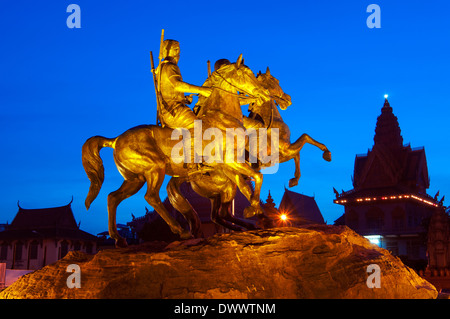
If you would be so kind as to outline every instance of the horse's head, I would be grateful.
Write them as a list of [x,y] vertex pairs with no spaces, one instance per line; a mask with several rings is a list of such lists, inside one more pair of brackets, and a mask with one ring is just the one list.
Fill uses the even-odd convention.
[[257,80],[261,83],[262,86],[268,90],[273,98],[282,110],[286,110],[291,104],[291,98],[288,94],[284,93],[282,89],[279,84],[279,80],[272,76],[268,67],[267,68],[266,73],[262,74],[260,71],[257,76]]
[[239,93],[250,97],[261,98],[264,100],[270,100],[270,93],[255,76],[251,69],[245,65],[241,54],[235,63],[231,63],[226,59],[220,59],[215,64],[215,70],[212,75],[212,82],[216,84],[213,85],[229,92]]
[[242,118],[241,101],[248,100],[271,101],[270,92],[262,86],[261,82],[258,81],[253,73],[248,67],[244,65],[242,55],[240,55],[236,62],[232,63],[225,59],[218,60],[215,64],[215,70],[208,78],[204,85],[213,89],[211,95],[203,100],[197,103],[204,113],[211,109],[220,110],[224,113],[231,114],[238,118]]

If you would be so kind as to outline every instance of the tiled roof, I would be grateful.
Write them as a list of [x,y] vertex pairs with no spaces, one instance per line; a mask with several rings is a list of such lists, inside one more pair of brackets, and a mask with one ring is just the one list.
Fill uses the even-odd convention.
[[284,211],[295,215],[295,217],[300,219],[304,223],[324,223],[323,217],[320,211],[314,198],[288,190],[286,189],[282,199],[279,208],[280,213]]
[[71,203],[67,205],[59,207],[36,209],[26,209],[19,206],[19,211],[12,222],[5,231],[0,232],[0,239],[8,240],[19,239],[25,239],[60,238],[68,239],[91,240],[97,240],[97,237],[79,229],[77,225],[71,208]]

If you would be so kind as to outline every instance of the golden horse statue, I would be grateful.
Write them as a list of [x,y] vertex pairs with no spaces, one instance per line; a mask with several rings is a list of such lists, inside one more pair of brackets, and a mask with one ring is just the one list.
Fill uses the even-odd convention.
[[[305,133],[293,143],[290,142],[290,133],[288,125],[284,122],[278,110],[277,105],[284,111],[291,105],[291,99],[289,95],[283,92],[278,80],[270,74],[268,67],[265,74],[259,72],[257,78],[261,85],[268,90],[272,99],[267,101],[260,100],[251,104],[249,108],[250,112],[250,117],[244,117],[244,127],[249,128],[268,128],[268,136],[270,136],[272,127],[278,129],[279,141],[279,164],[294,159],[295,163],[295,177],[288,182],[290,187],[297,185],[300,177],[300,152],[303,146],[308,143],[317,147],[323,151],[323,158],[327,161],[331,161],[331,153],[325,145],[316,141]],[[232,230],[254,229],[255,225],[244,221],[231,215],[229,208],[236,194],[237,187],[235,182],[220,172],[216,171],[212,174],[193,180],[181,177],[172,177],[167,186],[168,197],[172,205],[185,216],[190,216],[189,224],[193,233],[199,230],[200,222],[194,209],[180,191],[180,187],[183,182],[190,182],[191,186],[198,194],[211,200],[211,220],[217,224]],[[260,162],[260,168],[269,166]],[[240,175],[241,183],[245,183],[244,177]],[[241,186],[240,190],[249,191]]]
[[[114,148],[113,156],[118,170],[125,180],[119,189],[109,194],[107,199],[108,213],[108,228],[110,237],[115,239],[117,248],[127,246],[126,240],[119,235],[116,224],[116,211],[119,204],[125,199],[135,194],[147,183],[147,191],[144,198],[166,222],[174,233],[179,234],[183,240],[192,237],[191,231],[183,229],[177,221],[169,213],[164,206],[159,195],[160,188],[166,175],[188,178],[194,178],[217,171],[233,181],[247,197],[251,206],[247,207],[245,211],[246,216],[262,214],[262,210],[260,206],[260,192],[263,178],[262,174],[248,163],[232,162],[210,162],[208,158],[204,158],[199,170],[188,169],[186,163],[174,161],[172,149],[180,142],[172,139],[173,129],[152,125],[142,125],[130,129],[115,138],[96,136],[89,138],[82,147],[82,164],[91,183],[85,203],[87,210],[98,194],[104,179],[104,169],[100,154],[100,150],[104,147]],[[243,116],[240,103],[241,92],[246,92],[249,97],[262,100],[270,100],[267,90],[263,88],[250,69],[242,64],[242,54],[236,63],[227,65],[212,73],[216,79],[212,91],[204,106],[204,111],[201,117],[203,134],[208,128],[217,128],[223,131],[228,128],[239,128],[246,129],[243,125]],[[250,177],[255,183],[255,190],[251,192],[243,177]],[[193,221],[196,217],[182,211],[188,221]],[[237,144],[232,153],[237,154],[237,149],[243,146]],[[223,151],[227,146],[223,140]],[[202,141],[202,149],[207,142]],[[189,226],[195,230],[195,224]],[[190,135],[195,136],[191,129]]]
[[[323,152],[323,159],[327,161],[331,161],[331,153],[325,145],[315,140],[305,133],[300,136],[293,144],[290,141],[291,134],[288,126],[283,120],[277,107],[277,103],[281,110],[286,110],[291,104],[291,99],[289,95],[284,93],[279,84],[279,80],[271,75],[268,67],[265,74],[259,72],[256,79],[268,90],[274,99],[260,103],[252,103],[249,109],[251,111],[249,117],[244,118],[244,125],[247,129],[251,127],[264,127],[266,122],[270,122],[270,127],[278,129],[279,135],[279,160],[281,164],[294,158],[295,166],[294,178],[290,179],[289,183],[289,187],[293,187],[297,185],[301,175],[300,168],[300,152],[304,145],[307,143],[317,147]],[[255,117],[262,120],[254,122]],[[271,131],[269,128],[268,135],[270,136]],[[263,164],[262,167],[268,166]]]

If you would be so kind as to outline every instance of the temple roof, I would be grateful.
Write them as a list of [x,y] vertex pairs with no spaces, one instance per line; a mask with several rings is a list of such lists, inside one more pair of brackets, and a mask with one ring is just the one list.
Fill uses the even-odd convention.
[[399,154],[394,159],[392,156],[384,154],[377,149],[370,150],[367,155],[358,155],[355,159],[353,183],[355,189],[375,187],[402,185],[410,188],[410,191],[419,191],[424,192],[429,186],[429,180],[425,152],[424,148],[411,149],[409,146],[405,146]]
[[78,229],[70,204],[59,207],[35,209],[26,209],[19,206],[19,210],[17,214],[8,229],[33,229],[52,228],[56,227],[61,228]]
[[410,192],[419,192],[424,193],[429,186],[429,180],[425,152],[424,148],[413,149],[408,145],[403,145],[403,140],[397,118],[393,113],[393,110],[387,99],[386,99],[381,111],[381,115],[378,117],[375,132],[373,148],[365,155],[357,155],[355,159],[353,182],[354,189],[357,190],[379,187],[398,187],[406,188]]
[[393,110],[386,98],[383,106],[381,110],[381,115],[377,119],[375,131],[374,141],[375,145],[382,145],[394,149],[401,149],[403,145],[403,140],[397,117],[393,114]]
[[322,215],[320,211],[314,198],[285,189],[285,192],[282,198],[281,202],[279,206],[279,211],[288,213],[290,216],[294,216],[299,219],[300,223],[325,223]]
[[97,237],[79,229],[74,217],[71,207],[71,201],[68,205],[50,208],[26,209],[19,206],[19,210],[11,224],[7,227],[6,231],[0,232],[0,239],[21,239],[44,238],[63,238],[70,239],[93,240],[97,240]]

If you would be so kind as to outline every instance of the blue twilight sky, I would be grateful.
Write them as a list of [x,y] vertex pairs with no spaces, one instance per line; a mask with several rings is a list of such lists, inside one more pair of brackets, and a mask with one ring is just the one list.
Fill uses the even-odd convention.
[[[323,161],[321,151],[307,144],[301,152],[302,175],[299,185],[291,190],[315,197],[327,223],[331,223],[343,213],[343,208],[332,203],[334,196],[332,188],[348,190],[352,188],[351,178],[355,156],[372,148],[375,125],[386,93],[399,121],[404,141],[414,147],[425,146],[431,184],[428,194],[434,195],[437,191],[450,198],[449,138],[450,92],[450,1],[384,1],[378,0],[362,1],[170,1],[105,1],[99,0],[43,1],[3,0],[0,6],[0,132],[1,136],[0,177],[0,223],[11,222],[17,212],[17,200],[24,209],[65,205],[74,197],[72,205],[76,219],[84,230],[96,233],[107,229],[106,195],[120,186],[122,180],[113,163],[111,149],[104,149],[101,154],[105,164],[105,182],[99,196],[87,212],[83,204],[90,184],[81,164],[81,148],[86,139],[94,135],[113,137],[136,125],[155,123],[156,101],[150,68],[149,51],[158,52],[161,29],[165,29],[166,38],[179,39],[181,46],[180,68],[185,82],[200,85],[207,77],[207,60],[214,62],[220,58],[236,59],[240,53],[244,54],[245,62],[255,73],[269,66],[273,75],[278,78],[285,92],[291,95],[293,104],[281,114],[290,127],[293,141],[304,132],[326,144],[332,152],[333,162]],[[294,171],[294,162],[281,163],[278,174],[265,176],[261,197],[265,200],[270,189],[277,206]],[[117,221],[123,223],[145,213],[144,189],[119,206]],[[367,6],[373,2],[381,7],[381,29],[371,29],[366,26]],[[81,29],[68,29],[66,7],[73,2],[81,7]],[[160,197],[166,197],[164,184]]]

